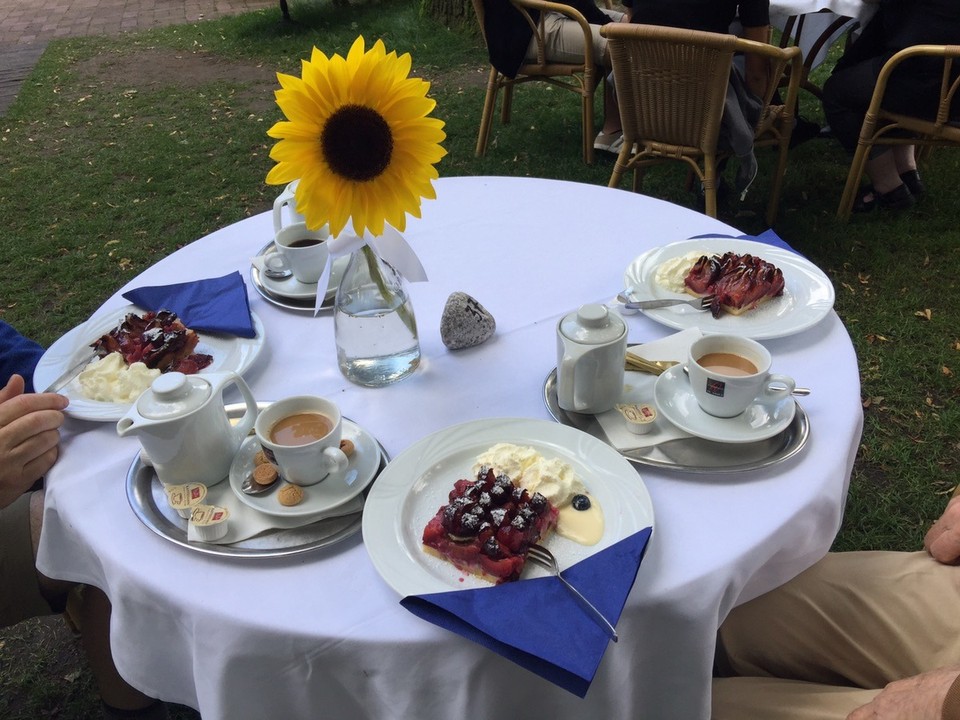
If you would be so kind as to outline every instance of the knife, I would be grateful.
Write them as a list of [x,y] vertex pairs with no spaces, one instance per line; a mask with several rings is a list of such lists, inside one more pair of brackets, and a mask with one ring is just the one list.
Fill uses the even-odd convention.
[[52,382],[43,392],[49,393],[53,392],[57,392],[71,382],[94,358],[98,357],[97,352],[91,349],[83,355],[81,359],[72,365]]

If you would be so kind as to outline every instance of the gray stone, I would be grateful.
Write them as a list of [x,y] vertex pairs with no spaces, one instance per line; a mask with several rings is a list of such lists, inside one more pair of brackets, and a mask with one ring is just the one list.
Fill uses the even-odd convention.
[[459,291],[450,294],[441,317],[440,329],[442,341],[450,350],[455,350],[479,345],[487,340],[494,334],[496,327],[495,319],[477,300],[465,293]]

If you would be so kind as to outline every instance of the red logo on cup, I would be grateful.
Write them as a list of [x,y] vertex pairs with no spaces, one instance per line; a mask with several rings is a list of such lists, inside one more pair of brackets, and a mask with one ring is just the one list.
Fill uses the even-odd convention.
[[713,379],[707,379],[706,388],[706,392],[711,395],[719,397],[724,397],[725,391],[725,382]]

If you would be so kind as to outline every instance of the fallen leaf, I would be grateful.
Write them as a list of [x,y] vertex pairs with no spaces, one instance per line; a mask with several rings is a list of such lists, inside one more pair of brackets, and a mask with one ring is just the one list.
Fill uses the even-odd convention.
[[948,367],[944,365],[941,369],[941,373],[946,376],[952,376],[953,374],[952,370]]
[[932,311],[928,308],[921,311],[916,311],[915,316],[923,318],[929,321],[932,317]]
[[79,670],[69,673],[64,676],[64,679],[69,682],[73,682],[82,676],[82,672]]
[[865,285],[869,283],[870,278],[870,274],[858,273],[858,280],[861,284]]

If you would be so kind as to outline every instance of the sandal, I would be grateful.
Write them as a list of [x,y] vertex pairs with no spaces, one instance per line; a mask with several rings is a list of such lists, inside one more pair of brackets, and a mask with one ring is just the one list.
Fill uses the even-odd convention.
[[906,209],[915,205],[915,199],[905,184],[902,184],[887,193],[880,193],[871,186],[867,186],[855,199],[852,210],[856,213],[872,212],[875,208],[880,207],[896,210]]
[[617,131],[612,133],[600,133],[595,137],[594,146],[595,150],[618,153],[623,141],[622,138],[622,131]]
[[922,182],[918,171],[915,169],[900,174],[899,177],[915,199],[919,199],[925,192],[925,188]]

